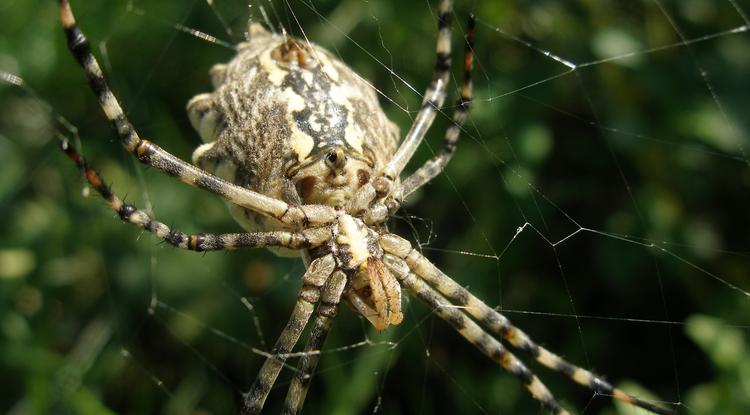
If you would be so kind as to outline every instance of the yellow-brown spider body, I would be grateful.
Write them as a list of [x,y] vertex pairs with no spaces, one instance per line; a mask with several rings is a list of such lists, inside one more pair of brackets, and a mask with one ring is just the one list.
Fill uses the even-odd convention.
[[438,175],[451,158],[471,103],[473,16],[468,22],[462,91],[439,152],[401,182],[400,177],[445,100],[447,83],[450,77],[452,1],[441,0],[438,7],[436,57],[432,80],[424,92],[422,106],[400,144],[396,127],[385,117],[373,88],[327,51],[310,43],[268,33],[256,25],[250,25],[248,41],[239,45],[235,59],[211,70],[215,92],[196,96],[188,105],[189,118],[205,142],[193,153],[194,166],[140,137],[119,104],[74,17],[67,0],[60,0],[60,15],[70,51],[82,67],[103,110],[125,148],[141,162],[225,199],[238,220],[251,232],[190,235],[170,227],[119,198],[64,138],[60,146],[84,173],[88,181],[123,221],[137,226],[176,247],[198,251],[237,249],[243,247],[270,247],[302,252],[307,268],[290,317],[249,391],[243,395],[242,413],[259,413],[281,370],[308,323],[312,320],[309,338],[290,385],[284,405],[284,414],[300,412],[325,339],[343,299],[380,330],[401,322],[401,289],[420,299],[483,354],[522,382],[531,395],[553,414],[568,414],[538,377],[508,347],[514,347],[545,366],[596,392],[664,415],[667,410],[624,393],[586,369],[573,365],[533,341],[529,336],[436,267],[408,241],[388,231],[386,224],[405,198]]
[[[233,183],[292,204],[321,204],[344,209],[357,190],[381,171],[396,149],[399,137],[397,128],[384,114],[374,89],[347,66],[321,47],[305,41],[269,32],[253,23],[248,32],[248,41],[237,46],[237,55],[227,64],[217,65],[210,71],[215,91],[194,97],[187,106],[191,121],[205,143],[192,154],[196,165]],[[278,229],[280,224],[246,209],[233,208],[234,217],[248,230]]]

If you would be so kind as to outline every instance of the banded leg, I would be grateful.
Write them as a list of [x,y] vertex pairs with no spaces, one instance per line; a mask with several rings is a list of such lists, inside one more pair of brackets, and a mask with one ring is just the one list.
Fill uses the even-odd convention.
[[497,340],[486,332],[460,309],[456,308],[438,292],[411,272],[406,264],[402,259],[390,254],[384,254],[383,260],[403,286],[410,291],[431,308],[433,312],[452,326],[467,340],[489,358],[499,364],[502,368],[520,379],[531,395],[553,414],[560,415],[565,415],[569,414],[556,400],[547,388],[526,366]]
[[152,233],[162,240],[177,248],[196,251],[205,251],[228,250],[245,247],[251,248],[266,247],[282,247],[292,249],[306,249],[318,246],[329,240],[333,235],[327,227],[305,229],[299,232],[278,231],[262,232],[215,234],[187,234],[176,229],[172,229],[165,224],[153,218],[145,212],[130,204],[124,202],[115,194],[94,169],[90,167],[86,161],[70,144],[65,138],[61,138],[59,143],[61,148],[83,173],[88,182],[124,222],[132,224]]
[[615,387],[598,376],[587,370],[572,364],[541,346],[535,343],[527,334],[512,324],[509,319],[486,304],[446,275],[438,268],[416,250],[412,248],[410,243],[404,239],[392,234],[387,234],[381,240],[381,245],[385,251],[403,259],[409,268],[423,280],[446,297],[455,305],[462,307],[469,314],[486,327],[494,334],[501,337],[514,347],[528,354],[545,367],[563,374],[575,382],[584,386],[599,394],[610,396],[621,401],[637,406],[657,414],[669,414],[670,412],[653,404],[634,397]]
[[283,414],[298,414],[301,410],[312,378],[320,358],[320,352],[334,320],[347,280],[346,275],[341,271],[336,271],[327,282],[322,292],[316,318],[307,344],[304,349],[305,353],[298,364],[297,371],[288,390],[283,409]]
[[320,297],[320,291],[326,281],[333,271],[335,264],[334,257],[330,254],[312,261],[303,278],[303,286],[299,294],[289,321],[276,342],[249,391],[243,397],[242,415],[257,414],[262,410],[264,403],[280,372],[289,354],[299,339]]
[[[475,23],[475,17],[471,15],[467,26],[466,45],[464,56],[464,77],[460,97],[457,102],[452,118],[452,124],[446,131],[442,146],[438,154],[428,161],[404,180],[398,190],[393,191],[393,181],[376,179],[360,189],[353,200],[351,205],[352,211],[357,212],[364,211],[363,218],[368,225],[376,225],[384,222],[399,209],[401,201],[442,172],[452,157],[462,128],[468,116],[471,104],[473,84],[471,75],[473,68],[473,42]],[[375,204],[371,204],[378,194],[389,196]]]
[[184,183],[212,192],[235,204],[290,225],[324,225],[335,221],[335,211],[327,206],[317,205],[291,206],[284,202],[233,184],[206,172],[178,158],[147,140],[141,139],[124,113],[117,99],[107,83],[99,65],[90,48],[88,41],[77,25],[68,0],[60,0],[60,16],[67,39],[69,49],[83,69],[88,79],[90,87],[95,94],[108,120],[112,123],[123,146],[141,162],[177,178]]
[[475,18],[473,14],[469,18],[465,40],[464,65],[464,77],[459,99],[456,104],[456,108],[453,114],[452,123],[446,131],[442,146],[439,153],[403,181],[400,197],[403,199],[423,185],[430,181],[442,171],[452,158],[461,130],[468,116],[471,104],[473,85],[472,81],[473,59],[473,43],[475,24]]
[[438,9],[438,30],[436,52],[436,60],[432,80],[423,97],[422,106],[405,138],[391,160],[384,169],[384,175],[392,181],[399,176],[415,152],[435,118],[437,110],[443,105],[445,97],[447,84],[449,80],[451,61],[451,22],[453,11],[452,0],[441,0]]

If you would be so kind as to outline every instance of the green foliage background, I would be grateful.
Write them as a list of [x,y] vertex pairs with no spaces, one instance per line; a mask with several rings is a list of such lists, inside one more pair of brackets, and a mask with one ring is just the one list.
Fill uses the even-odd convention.
[[[459,26],[471,10],[478,16],[476,101],[471,123],[447,172],[416,197],[392,227],[427,244],[425,253],[458,281],[507,314],[543,345],[636,391],[669,403],[680,414],[750,414],[750,356],[748,345],[750,273],[749,190],[750,32],[735,5],[748,14],[747,0],[613,1],[456,1]],[[189,232],[237,231],[220,200],[137,165],[121,149],[65,45],[54,1],[10,1],[0,5],[0,199],[0,411],[17,414],[160,413],[232,413],[263,360],[257,352],[273,342],[288,316],[303,268],[299,260],[278,258],[265,251],[199,254],[174,250],[123,224],[95,197],[81,198],[82,179],[55,146],[56,133],[76,137],[59,116],[74,126],[91,161],[120,194],[168,223]],[[403,326],[376,334],[344,306],[326,347],[332,350],[369,339],[374,345],[326,353],[308,398],[307,413],[538,413],[538,407],[515,380],[483,357],[420,304],[410,300]],[[241,39],[249,9],[239,0],[215,0],[216,10],[201,1],[134,1],[72,2],[77,15],[125,108],[140,132],[186,160],[199,141],[189,125],[183,106],[192,95],[209,90],[208,68],[232,57],[232,50],[200,39],[179,28],[191,28],[234,44]],[[335,52],[386,95],[382,105],[405,132],[420,100],[400,79],[421,90],[429,79],[434,50],[434,2],[350,1],[273,3],[253,3],[250,12],[259,19],[261,4],[274,20]],[[560,376],[530,364],[566,406],[584,413],[642,413],[596,396]],[[666,13],[689,40],[713,34],[700,42],[578,68],[575,72],[512,37],[580,64],[681,42]],[[424,161],[439,144],[447,118],[439,119],[416,158]],[[269,413],[278,412],[289,370],[270,397]],[[12,86],[8,73],[24,78],[24,87]],[[583,230],[555,246],[550,245],[583,227],[611,235]],[[514,240],[518,226],[530,223]],[[495,259],[458,252],[501,256]]]

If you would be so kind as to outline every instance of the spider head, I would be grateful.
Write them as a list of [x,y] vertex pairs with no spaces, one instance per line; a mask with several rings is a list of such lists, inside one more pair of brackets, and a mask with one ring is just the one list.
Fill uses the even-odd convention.
[[373,172],[373,163],[366,157],[351,149],[341,146],[330,146],[312,154],[307,160],[292,170],[290,176],[301,199],[306,204],[323,204],[336,207],[344,207],[360,187],[369,182]]

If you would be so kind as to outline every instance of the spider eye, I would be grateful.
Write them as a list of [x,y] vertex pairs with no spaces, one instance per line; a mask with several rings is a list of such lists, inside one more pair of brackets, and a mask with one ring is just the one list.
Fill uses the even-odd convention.
[[360,186],[362,186],[369,182],[370,178],[370,176],[368,172],[364,170],[361,169],[357,171],[358,182]]
[[326,156],[326,163],[333,169],[337,170],[343,168],[346,163],[346,155],[342,149],[337,147],[331,150]]
[[312,176],[307,176],[296,183],[296,188],[298,193],[303,200],[307,200],[311,196],[316,184],[317,179]]

